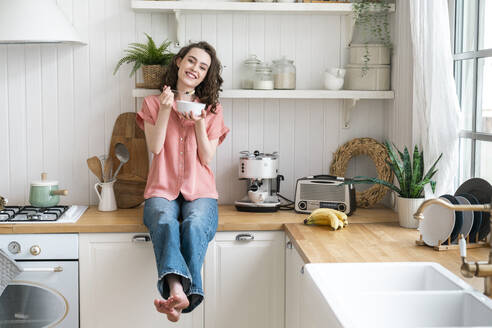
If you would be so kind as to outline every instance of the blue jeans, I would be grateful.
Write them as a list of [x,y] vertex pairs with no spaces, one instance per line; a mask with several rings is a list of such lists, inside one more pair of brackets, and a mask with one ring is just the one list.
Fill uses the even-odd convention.
[[145,201],[144,214],[144,223],[149,230],[154,249],[157,266],[158,276],[157,286],[162,298],[167,299],[170,295],[170,289],[166,277],[169,273],[181,277],[181,283],[190,303],[189,307],[183,310],[183,313],[190,312],[203,301],[201,270],[208,245],[214,236],[218,226],[218,207],[216,199],[208,198],[200,198],[193,201],[186,201],[180,193],[177,199],[170,201],[164,198],[150,198]]

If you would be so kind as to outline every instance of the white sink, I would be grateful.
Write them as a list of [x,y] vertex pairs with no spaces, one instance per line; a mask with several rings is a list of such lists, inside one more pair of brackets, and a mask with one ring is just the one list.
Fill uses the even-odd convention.
[[492,301],[439,264],[422,262],[403,262],[401,263],[331,263],[307,264],[302,280],[301,311],[301,320],[303,328],[326,327],[469,327],[492,327]]
[[[360,292],[369,291],[407,291],[430,290],[453,290],[472,289],[472,287],[445,268],[437,263],[427,262],[396,262],[392,263],[329,263],[307,264],[305,268],[321,288],[326,289],[345,292],[352,291]],[[343,283],[332,283],[334,279],[338,280],[343,279]]]
[[364,293],[354,296],[351,303],[351,310],[358,315],[351,316],[353,327],[462,327],[481,327],[492,326],[492,301],[485,296],[472,291],[447,291],[443,292],[435,291],[426,292],[386,293]]

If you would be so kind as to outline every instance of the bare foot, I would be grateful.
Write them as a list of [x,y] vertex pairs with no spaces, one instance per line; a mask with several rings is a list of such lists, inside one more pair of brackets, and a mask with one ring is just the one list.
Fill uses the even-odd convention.
[[173,308],[171,312],[172,313],[167,314],[167,317],[169,321],[173,322],[177,322],[179,320],[181,313],[182,310],[178,310],[174,308]]
[[164,314],[170,314],[173,310],[173,308],[169,306],[170,301],[168,300],[170,299],[166,300],[155,299],[154,301],[154,305],[157,311]]
[[188,307],[189,306],[189,302],[186,296],[182,290],[179,292],[175,294],[177,295],[173,295],[168,298],[167,302],[169,302],[166,306],[172,310],[167,314],[168,321],[169,320],[173,322],[177,322],[179,320],[182,310]]
[[189,305],[189,301],[187,297],[183,291],[181,291],[183,290],[179,291],[175,294],[171,291],[171,295],[168,299],[169,303],[169,307],[173,308],[180,311],[188,307]]

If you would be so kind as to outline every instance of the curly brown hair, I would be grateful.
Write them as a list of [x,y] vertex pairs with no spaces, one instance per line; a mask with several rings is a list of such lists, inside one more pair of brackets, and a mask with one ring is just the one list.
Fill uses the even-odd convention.
[[169,86],[174,89],[176,89],[179,69],[176,62],[178,58],[183,59],[192,48],[198,48],[203,50],[208,53],[211,58],[211,63],[204,79],[195,89],[195,95],[199,98],[201,102],[206,104],[207,108],[210,106],[211,112],[215,114],[219,96],[219,91],[222,91],[221,87],[223,80],[221,76],[222,66],[218,58],[217,57],[215,49],[208,43],[204,41],[200,41],[181,48],[179,52],[173,57],[170,63],[167,67],[163,80],[160,87],[161,92],[162,92],[164,85]]

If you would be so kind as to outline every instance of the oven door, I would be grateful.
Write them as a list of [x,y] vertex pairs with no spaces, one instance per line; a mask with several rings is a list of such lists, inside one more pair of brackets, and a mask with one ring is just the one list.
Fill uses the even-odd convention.
[[0,298],[0,327],[17,327],[30,328],[53,327],[73,328],[79,326],[78,311],[78,261],[28,261],[18,263],[25,271],[18,275],[7,287]]

